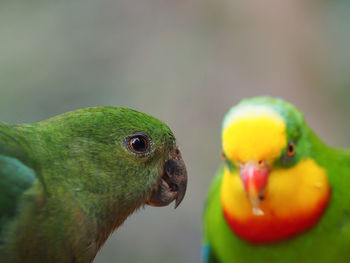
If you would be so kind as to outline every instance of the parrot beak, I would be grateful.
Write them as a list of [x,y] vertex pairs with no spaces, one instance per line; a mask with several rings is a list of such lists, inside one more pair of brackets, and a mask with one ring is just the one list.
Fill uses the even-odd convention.
[[185,196],[187,184],[187,172],[185,164],[181,156],[181,154],[177,147],[171,151],[170,159],[165,162],[162,173],[161,177],[157,183],[157,187],[153,190],[147,203],[148,205],[155,206],[165,206],[169,204],[175,199],[175,208],[177,208]]
[[259,209],[260,202],[264,199],[264,192],[267,182],[269,174],[269,169],[267,163],[262,161],[257,162],[251,161],[244,164],[240,164],[240,176],[244,187],[250,201],[253,207],[253,213],[257,215],[262,215],[263,211]]

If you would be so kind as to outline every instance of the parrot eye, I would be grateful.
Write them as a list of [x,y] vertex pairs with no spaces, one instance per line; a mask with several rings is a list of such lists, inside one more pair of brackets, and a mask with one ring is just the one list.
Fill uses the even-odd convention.
[[287,152],[288,156],[292,157],[293,156],[295,155],[295,144],[293,142],[289,142],[288,146],[287,147]]
[[149,140],[146,136],[138,134],[130,137],[129,138],[128,145],[130,150],[135,153],[145,153],[149,151],[150,145]]

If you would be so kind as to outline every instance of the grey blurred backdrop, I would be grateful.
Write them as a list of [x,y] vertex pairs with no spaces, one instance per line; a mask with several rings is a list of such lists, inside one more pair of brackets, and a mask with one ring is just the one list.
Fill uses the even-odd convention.
[[188,168],[189,178],[188,192],[181,206],[176,211],[172,207],[160,208],[147,207],[135,213],[111,237],[96,258],[95,263],[112,262],[147,262],[151,263],[200,262],[200,230],[201,214],[208,186],[220,161],[220,127],[222,117],[229,108],[243,98],[259,95],[271,95],[285,98],[303,110],[309,123],[326,142],[338,146],[350,146],[349,132],[350,96],[350,5],[349,1],[255,0],[129,0],[101,1],[83,0],[7,1],[0,2],[0,120],[14,123],[39,121],[57,114],[88,106],[105,105],[130,107],[153,115],[168,123],[176,135]]

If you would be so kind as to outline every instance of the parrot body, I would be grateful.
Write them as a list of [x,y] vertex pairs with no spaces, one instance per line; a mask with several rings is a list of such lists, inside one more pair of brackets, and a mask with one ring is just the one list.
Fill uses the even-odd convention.
[[0,263],[12,262],[92,262],[97,252],[112,232],[136,209],[145,204],[160,206],[166,205],[175,200],[177,206],[181,201],[185,193],[187,173],[179,151],[176,146],[175,137],[165,124],[153,117],[130,109],[111,107],[94,107],[80,110],[60,115],[45,121],[33,124],[0,124]]
[[220,263],[281,263],[294,263],[350,262],[350,191],[350,151],[332,148],[325,145],[306,124],[302,115],[295,107],[282,100],[262,97],[245,100],[231,109],[224,119],[222,137],[223,158],[224,162],[219,169],[210,189],[204,215],[203,230],[203,262]]

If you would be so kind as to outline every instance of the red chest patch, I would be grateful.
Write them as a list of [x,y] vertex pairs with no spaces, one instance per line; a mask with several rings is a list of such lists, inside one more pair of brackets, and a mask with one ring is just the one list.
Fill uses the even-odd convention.
[[254,216],[243,221],[238,220],[235,218],[230,216],[225,210],[223,211],[225,219],[233,232],[241,238],[249,242],[258,244],[282,241],[307,230],[316,224],[320,218],[326,207],[328,202],[328,198],[319,202],[315,210],[302,214],[294,214],[287,218],[280,218],[276,217],[272,214],[268,216]]

